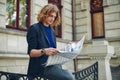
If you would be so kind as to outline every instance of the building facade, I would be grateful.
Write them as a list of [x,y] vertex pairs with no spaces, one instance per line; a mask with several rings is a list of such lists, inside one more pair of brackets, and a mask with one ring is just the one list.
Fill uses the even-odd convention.
[[[110,61],[110,65],[112,66],[116,66],[120,65],[120,0],[69,0],[0,0],[0,71],[16,72],[21,73],[26,73],[28,64],[29,57],[27,54],[27,49],[26,36],[27,28],[32,24],[36,23],[37,21],[37,15],[41,8],[45,5],[49,3],[52,3],[57,5],[60,10],[61,16],[61,24],[56,28],[55,28],[57,39],[57,44],[58,48],[63,47],[68,43],[71,41],[76,41],[80,40],[85,34],[85,40],[84,47],[80,55],[75,60],[71,60],[71,61],[63,65],[64,68],[72,71],[81,70],[89,66],[94,63],[94,60],[91,60],[91,57],[86,55],[89,55],[90,53],[86,51],[90,49],[89,45],[93,45],[97,44],[102,45],[108,45],[108,44],[114,47],[114,53],[111,58]],[[93,51],[99,48],[95,47]],[[96,41],[102,41],[97,43]],[[100,51],[102,51],[102,48],[100,48]],[[95,54],[99,56],[101,55],[99,54]],[[73,64],[69,66],[66,66],[70,64]]]

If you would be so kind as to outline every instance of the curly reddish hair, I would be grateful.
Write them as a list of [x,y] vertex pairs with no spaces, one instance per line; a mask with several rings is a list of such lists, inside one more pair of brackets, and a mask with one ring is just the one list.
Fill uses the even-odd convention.
[[58,26],[60,23],[60,15],[59,10],[57,6],[52,4],[48,4],[46,5],[42,8],[38,14],[37,18],[38,22],[44,21],[46,17],[48,17],[52,12],[56,12],[57,15],[54,21],[51,25],[52,26]]

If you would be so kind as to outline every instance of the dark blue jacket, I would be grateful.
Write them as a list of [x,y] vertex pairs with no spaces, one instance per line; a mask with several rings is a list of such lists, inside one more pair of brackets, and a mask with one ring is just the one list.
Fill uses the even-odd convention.
[[[35,49],[48,48],[50,47],[50,43],[49,42],[46,34],[44,29],[44,25],[40,22],[35,24],[34,24],[31,26],[30,27],[28,30],[27,35],[28,49],[28,55],[32,49]],[[28,69],[28,75],[30,76],[39,75],[43,75],[45,67],[43,64],[45,64],[46,60],[47,62],[48,56],[44,55],[43,56],[37,57],[30,57]],[[56,48],[56,38],[54,30],[51,28],[51,32],[53,43],[53,47]]]

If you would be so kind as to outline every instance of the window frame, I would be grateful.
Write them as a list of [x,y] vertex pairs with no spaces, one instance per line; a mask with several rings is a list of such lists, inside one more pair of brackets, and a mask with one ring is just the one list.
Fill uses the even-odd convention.
[[[59,31],[60,32],[56,33],[56,38],[57,37],[61,38],[62,36],[62,7],[63,7],[61,3],[61,0],[58,0],[58,2],[55,0],[48,0],[48,3],[51,3],[57,5],[58,9],[59,9],[61,18],[61,22],[59,26],[60,29],[58,29]],[[56,32],[57,27],[53,27],[55,31]]]
[[14,26],[6,25],[6,28],[9,28],[23,31],[27,31],[27,30],[30,25],[30,15],[31,5],[30,7],[31,3],[31,0],[25,0],[27,5],[26,8],[27,12],[25,13],[29,16],[26,18],[26,26],[27,24],[26,29],[20,28],[19,23],[19,16],[20,4],[20,0],[16,0],[16,25]]
[[[101,1],[101,3],[98,3],[99,0],[92,0],[90,1],[90,8],[91,8],[90,14],[91,13],[91,28],[92,28],[92,39],[97,39],[97,38],[105,38],[105,29],[104,29],[104,9],[103,9],[103,0],[100,0]],[[95,19],[94,18],[96,18],[94,17],[94,14],[98,13],[99,14],[99,13],[102,13],[101,17],[102,17],[102,20],[101,21],[103,21],[102,23],[103,23],[102,26],[101,30],[97,30],[95,27],[98,27],[98,26],[94,26],[95,23],[94,22],[95,22]],[[101,33],[100,35],[98,35],[95,32],[100,31]],[[99,6],[99,7],[96,7]],[[95,3],[96,2],[96,3]],[[98,28],[99,29],[99,28]]]

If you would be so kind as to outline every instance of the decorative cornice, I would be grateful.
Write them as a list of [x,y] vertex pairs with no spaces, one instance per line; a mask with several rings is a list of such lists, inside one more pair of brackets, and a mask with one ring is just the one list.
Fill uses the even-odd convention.
[[103,1],[101,0],[91,0],[91,11],[92,13],[96,12],[100,12],[103,11]]

